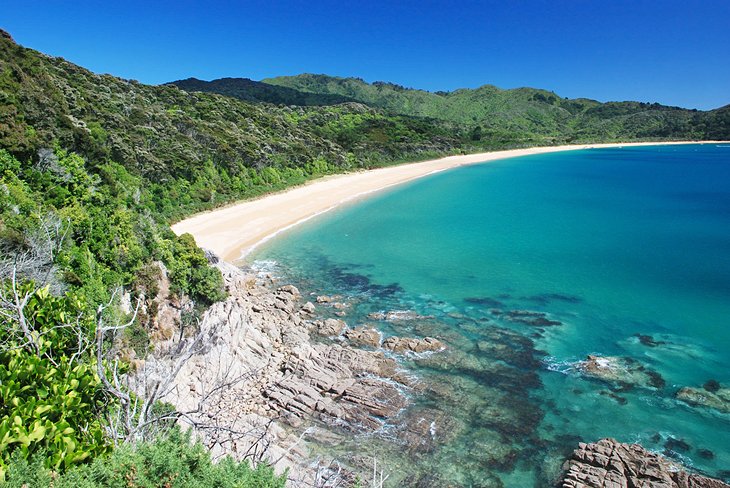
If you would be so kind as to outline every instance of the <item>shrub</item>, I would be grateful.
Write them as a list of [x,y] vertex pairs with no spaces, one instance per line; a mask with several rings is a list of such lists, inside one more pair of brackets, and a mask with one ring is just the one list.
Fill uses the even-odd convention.
[[124,445],[114,450],[109,456],[99,457],[90,464],[76,467],[59,475],[45,468],[40,454],[29,459],[13,458],[6,482],[0,488],[37,488],[51,486],[55,488],[151,488],[155,487],[178,488],[284,488],[286,480],[285,475],[276,476],[270,467],[260,463],[254,470],[247,461],[238,462],[226,457],[218,463],[213,463],[207,450],[200,443],[191,443],[190,436],[177,429],[173,429],[151,442],[141,443],[136,446]]
[[[0,352],[0,480],[11,456],[27,458],[38,452],[45,452],[44,466],[59,471],[108,451],[109,447],[105,438],[99,415],[104,406],[103,395],[93,359],[87,353],[85,343],[94,321],[82,312],[80,301],[73,295],[58,297],[50,295],[47,287],[35,290],[31,283],[19,287],[19,296],[29,296],[20,314],[4,313],[0,322],[0,342],[4,345]],[[9,285],[1,284],[4,297],[9,295]],[[28,332],[23,334],[19,316]]]

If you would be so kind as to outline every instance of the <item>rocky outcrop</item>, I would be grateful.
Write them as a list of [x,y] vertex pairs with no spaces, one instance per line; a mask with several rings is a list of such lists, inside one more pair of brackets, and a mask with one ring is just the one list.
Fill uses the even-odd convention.
[[[321,320],[314,318],[315,306],[309,302],[302,304],[300,291],[291,285],[274,288],[270,279],[246,273],[222,261],[215,264],[221,271],[229,297],[209,308],[201,319],[198,331],[179,331],[179,320],[173,321],[178,332],[160,338],[155,345],[155,354],[149,356],[132,381],[138,391],[148,388],[154,378],[164,378],[179,367],[163,401],[171,403],[185,415],[186,422],[205,427],[197,430],[202,442],[213,447],[214,455],[250,456],[252,449],[266,448],[266,456],[278,470],[289,469],[290,476],[313,484],[316,470],[306,451],[306,436],[314,422],[360,433],[372,433],[381,430],[408,405],[408,393],[414,391],[412,380],[400,370],[396,361],[381,350],[365,350],[335,341],[331,343],[312,340],[309,333],[331,337],[346,333],[351,344],[366,344],[377,349],[381,341],[380,334],[374,329],[349,329],[344,321],[332,318]],[[439,342],[432,339],[396,339],[397,350],[433,350]],[[190,350],[181,361],[181,351]],[[318,303],[332,303],[320,297]]]
[[280,381],[272,382],[262,393],[268,399],[271,410],[291,425],[298,426],[309,416],[314,416],[327,423],[340,425],[354,431],[373,431],[383,427],[385,419],[393,417],[408,402],[403,392],[407,385],[402,383],[394,360],[386,358],[383,354],[348,348],[338,345],[318,345],[298,348],[282,366],[284,376]]
[[625,387],[663,388],[665,385],[665,381],[659,373],[648,368],[632,358],[625,357],[589,355],[585,360],[580,362],[576,365],[577,369],[585,375],[610,383],[616,384]]
[[564,466],[564,474],[557,486],[564,488],[710,488],[730,488],[726,483],[697,474],[687,472],[683,467],[660,455],[650,452],[636,444],[624,444],[612,439],[603,439],[595,443],[589,444],[581,443]]
[[708,385],[701,389],[700,388],[686,387],[682,388],[676,393],[675,397],[681,401],[695,407],[704,407],[716,410],[722,413],[730,413],[730,388],[721,388],[718,383],[717,388],[708,387]]

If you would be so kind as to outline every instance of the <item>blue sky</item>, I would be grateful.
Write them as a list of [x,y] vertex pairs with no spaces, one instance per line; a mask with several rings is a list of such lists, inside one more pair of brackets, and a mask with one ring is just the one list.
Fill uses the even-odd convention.
[[2,0],[0,27],[8,30],[20,44],[66,59],[93,70],[154,84],[192,76],[207,79],[229,76],[256,79],[307,72],[360,77],[368,81],[382,80],[433,91],[492,84],[505,88],[528,86],[548,89],[567,97],[587,97],[602,100],[637,100],[704,109],[730,104],[730,0],[617,0],[393,1],[283,1],[174,1]]

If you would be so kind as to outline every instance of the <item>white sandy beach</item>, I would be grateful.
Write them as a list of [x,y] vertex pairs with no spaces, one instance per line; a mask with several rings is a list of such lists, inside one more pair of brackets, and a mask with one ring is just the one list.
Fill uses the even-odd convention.
[[258,199],[245,201],[195,215],[172,226],[172,230],[179,235],[185,233],[191,233],[200,247],[209,249],[230,262],[240,259],[261,243],[269,239],[281,231],[357,198],[434,173],[462,166],[527,155],[593,148],[625,146],[716,143],[721,141],[687,142],[595,144],[591,145],[571,145],[510,150],[447,157],[439,159],[326,177],[314,180],[304,185],[281,192],[267,195]]

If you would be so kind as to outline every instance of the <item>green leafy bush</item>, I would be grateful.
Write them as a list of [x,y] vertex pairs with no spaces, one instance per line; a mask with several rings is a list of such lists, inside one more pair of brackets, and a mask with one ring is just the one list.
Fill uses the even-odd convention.
[[226,458],[217,463],[212,462],[208,451],[198,443],[191,443],[189,435],[174,429],[153,441],[135,446],[123,445],[113,451],[110,455],[97,458],[91,464],[75,467],[60,475],[44,467],[41,454],[28,459],[14,456],[5,483],[0,484],[1,488],[38,488],[52,486],[56,488],[150,488],[158,487],[171,488],[284,488],[287,476],[276,476],[270,467],[260,463],[254,470],[247,461],[239,462]]
[[[103,410],[105,403],[93,360],[88,355],[84,342],[91,329],[90,319],[83,312],[80,301],[73,295],[58,297],[50,295],[47,287],[38,290],[30,295],[22,315],[30,337],[22,332],[22,328],[13,317],[3,313],[0,322],[0,341],[3,345],[0,355],[0,480],[11,456],[25,459],[39,452],[45,453],[44,464],[47,468],[62,470],[108,451],[109,445],[105,438],[99,414]],[[24,296],[33,290],[31,283],[20,287],[19,296]],[[12,292],[6,288],[4,296]]]
[[167,243],[165,256],[165,260],[168,264],[173,292],[180,294],[187,294],[195,300],[204,304],[210,304],[224,299],[226,295],[223,289],[223,281],[220,272],[216,269],[209,266],[208,261],[203,251],[198,248],[192,235],[184,234]]

